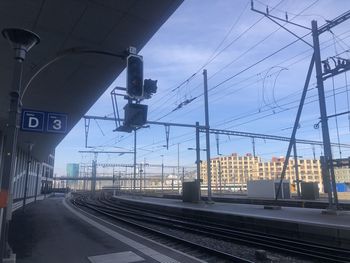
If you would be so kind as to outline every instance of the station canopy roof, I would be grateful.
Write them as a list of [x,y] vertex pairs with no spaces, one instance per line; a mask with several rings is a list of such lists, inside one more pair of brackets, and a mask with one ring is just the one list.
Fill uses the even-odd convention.
[[[121,53],[129,46],[133,46],[140,50],[183,1],[181,0],[33,0],[29,1],[17,0],[5,0],[0,2],[0,31],[4,28],[23,28],[36,33],[41,39],[40,44],[30,50],[24,63],[22,87],[44,65],[55,58],[60,51],[78,47]],[[83,54],[67,56],[52,63],[35,78],[24,94],[22,102],[24,108],[33,109],[50,112],[60,112],[68,114],[68,131],[72,129],[75,125],[124,69],[126,65],[125,61],[115,57],[92,54]],[[9,102],[9,94],[11,87],[14,66],[13,51],[9,44],[4,38],[0,36],[0,130],[4,131],[8,116]],[[19,131],[19,146],[24,147],[26,143],[33,143],[33,155],[40,160],[46,158],[65,136],[61,134],[50,134]]]

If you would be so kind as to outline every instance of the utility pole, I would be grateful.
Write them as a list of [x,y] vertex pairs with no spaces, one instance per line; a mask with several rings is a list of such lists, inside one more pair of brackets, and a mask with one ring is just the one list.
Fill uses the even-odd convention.
[[205,115],[206,143],[207,171],[208,191],[208,203],[212,203],[211,181],[211,169],[210,150],[210,135],[209,131],[210,127],[209,122],[209,114],[208,97],[208,93],[207,74],[207,70],[205,69],[203,70],[204,82],[204,90],[205,110]]

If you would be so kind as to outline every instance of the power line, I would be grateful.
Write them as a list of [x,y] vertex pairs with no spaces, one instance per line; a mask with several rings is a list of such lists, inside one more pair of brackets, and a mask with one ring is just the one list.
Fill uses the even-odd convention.
[[[287,60],[283,61],[283,62],[276,65],[277,66],[281,65],[287,61],[296,57],[309,51],[311,49],[307,49],[307,50]],[[295,64],[303,60],[309,56],[307,56],[303,58],[286,66],[287,67],[289,68],[290,66]],[[253,77],[257,77],[255,76],[264,72],[263,70],[261,73],[255,74],[248,78],[246,79],[249,79]],[[349,32],[349,30],[348,30],[344,32],[340,35],[344,35],[344,34]],[[331,46],[332,44],[322,48],[323,49]],[[222,98],[224,96],[227,96],[227,94],[222,94]],[[331,40],[328,40],[323,43],[324,44],[330,41]],[[171,114],[172,113],[167,113],[166,116],[167,116]],[[344,39],[350,37],[348,36],[346,37],[342,38]],[[203,93],[197,96],[198,97],[204,94]],[[165,116],[165,114],[163,117],[160,118],[166,117]],[[234,84],[237,85],[237,83]],[[234,92],[230,93],[231,94]]]
[[[253,28],[261,21],[265,18],[263,17],[259,19],[249,27],[245,30],[227,45],[211,59],[206,63],[202,66],[194,73],[188,78],[184,81],[180,83],[177,87],[171,90],[172,92],[179,89],[180,88],[185,84],[188,84],[190,80],[192,80],[194,76],[196,76],[200,71],[217,57],[223,52],[226,50],[241,38],[248,32]],[[282,0],[271,10],[274,10],[274,8],[280,5],[284,0]],[[171,99],[169,95],[169,99],[165,101],[164,101],[162,105],[166,104],[170,99]],[[245,10],[245,8],[239,16],[240,19],[242,15],[243,14]],[[239,19],[235,20],[237,21],[234,25],[239,21]],[[158,119],[161,119],[165,117],[165,115],[162,117]],[[266,40],[269,36],[265,38]],[[166,95],[162,97],[163,99]],[[277,29],[275,32],[278,31]],[[260,43],[261,42],[257,43],[260,44]]]
[[[227,67],[231,65],[240,58],[242,57],[250,51],[252,50],[271,36],[281,28],[278,28],[263,39],[251,47],[242,54],[216,72],[208,79],[210,79],[220,72],[227,68]],[[247,68],[236,74],[235,75],[210,89],[208,90],[210,91],[221,85],[227,81],[237,76],[253,67],[258,64],[267,59],[275,54],[270,54],[272,55],[268,56]],[[234,40],[238,39],[252,28],[259,22],[265,17],[263,17],[245,31],[239,36]],[[314,5],[319,1],[317,0],[302,10],[299,14],[301,14]],[[171,114],[172,113],[168,113],[157,119],[158,120],[159,120]],[[280,50],[276,51],[276,54],[278,53],[289,46],[288,44],[287,46],[283,48]],[[291,20],[295,19],[298,15],[294,16]],[[298,39],[300,40],[304,38],[304,37],[308,35],[308,34],[303,37]],[[281,0],[276,7],[280,4],[281,4]],[[294,44],[295,43],[291,43],[290,45]]]
[[[240,86],[239,88],[228,93],[221,93],[217,92],[211,95],[211,102],[218,101],[220,98],[225,97],[229,95],[231,95],[242,89]],[[265,70],[261,72],[253,75],[241,81],[232,84],[232,86],[236,86],[240,83],[255,77],[265,72],[267,70]],[[311,49],[307,49],[307,50],[288,59],[282,62],[275,65],[276,66],[280,66],[284,63],[303,54],[308,52]],[[304,60],[310,56],[308,55],[296,61],[285,66],[285,67],[290,68],[291,66],[296,64]],[[253,111],[254,114],[254,112],[258,114],[260,109],[260,107]],[[334,44],[330,44],[330,45],[323,47],[322,50],[329,47],[333,45]],[[215,98],[216,99],[213,99],[213,95],[215,97],[216,93],[217,94],[221,95]],[[255,83],[255,82],[250,85],[246,85],[245,87],[242,88],[246,88],[250,86]],[[350,30],[348,30],[343,33],[342,34],[342,35],[349,32]],[[328,40],[323,43],[324,44],[328,42],[332,40]],[[345,39],[349,37],[349,35],[343,38],[344,39]],[[273,72],[270,76],[277,73],[276,71],[274,74]],[[287,97],[291,95],[292,94],[288,94]],[[199,106],[195,108],[191,110],[193,110],[199,107]]]

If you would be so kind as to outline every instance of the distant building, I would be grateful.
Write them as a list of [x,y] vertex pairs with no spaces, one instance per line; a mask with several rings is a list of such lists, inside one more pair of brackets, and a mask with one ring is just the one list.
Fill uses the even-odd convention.
[[[283,157],[273,157],[271,161],[265,162],[259,157],[248,154],[240,156],[234,152],[231,156],[222,156],[214,158],[211,161],[212,186],[214,189],[220,186],[220,173],[221,175],[221,186],[223,187],[238,188],[246,184],[247,180],[256,180],[279,179],[282,171],[285,158]],[[321,165],[319,160],[309,159],[299,159],[298,162],[299,176],[299,180],[306,182],[318,182],[320,187],[322,187]],[[290,181],[293,186],[296,180],[294,159],[291,158],[286,170],[285,179]],[[207,184],[207,170],[206,162],[202,162],[201,167],[201,178],[204,184]]]
[[[75,163],[68,163],[66,167],[67,177],[76,178],[80,177],[79,176],[79,164]],[[73,189],[77,189],[79,184],[79,181],[69,180],[67,182],[67,186]]]
[[67,177],[71,177],[75,178],[79,177],[79,164],[75,163],[68,163],[66,167]]
[[346,167],[335,167],[334,169],[336,182],[339,183],[350,183],[350,168]]

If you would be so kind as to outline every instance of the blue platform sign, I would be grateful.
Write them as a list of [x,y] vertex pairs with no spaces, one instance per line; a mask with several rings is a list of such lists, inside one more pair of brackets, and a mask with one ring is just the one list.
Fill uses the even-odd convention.
[[67,127],[67,116],[66,114],[54,113],[47,113],[47,132],[60,133],[66,133]]
[[44,132],[44,128],[45,114],[44,112],[29,110],[22,110],[22,114],[21,129],[25,131],[42,132]]
[[21,130],[26,131],[36,132],[51,133],[67,133],[67,114],[61,113],[50,112],[40,111],[35,110],[23,109],[22,111],[21,126]]

